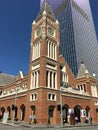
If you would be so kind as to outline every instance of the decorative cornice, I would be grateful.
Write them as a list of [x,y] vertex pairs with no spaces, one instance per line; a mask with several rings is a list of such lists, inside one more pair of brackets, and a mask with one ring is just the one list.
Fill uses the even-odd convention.
[[[13,95],[9,95],[5,97],[0,97],[0,101],[12,99],[15,99],[15,95],[11,96]],[[26,92],[25,94],[19,95],[17,95],[17,98],[24,97],[28,94]]]

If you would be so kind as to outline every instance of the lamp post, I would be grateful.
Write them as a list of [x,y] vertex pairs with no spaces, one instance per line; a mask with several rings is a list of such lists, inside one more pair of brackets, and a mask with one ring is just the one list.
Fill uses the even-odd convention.
[[60,112],[61,120],[61,127],[63,127],[63,117],[62,104],[62,87],[60,87],[60,102],[61,108]]
[[17,86],[15,89],[15,96],[14,105],[13,114],[12,125],[14,125],[15,112],[16,103],[17,97]]

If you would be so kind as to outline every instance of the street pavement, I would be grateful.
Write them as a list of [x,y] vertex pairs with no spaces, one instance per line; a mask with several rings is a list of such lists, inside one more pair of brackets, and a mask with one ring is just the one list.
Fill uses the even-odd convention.
[[17,124],[19,123],[13,125],[10,123],[5,124],[1,123],[0,124],[0,130],[62,130],[60,129],[65,130],[98,130],[98,124],[89,125],[91,124],[85,125],[87,124],[81,125],[79,124],[75,126],[70,126],[66,125],[62,127],[58,126],[43,125],[40,125],[36,124],[38,125],[31,124],[31,125],[27,123],[21,123]]

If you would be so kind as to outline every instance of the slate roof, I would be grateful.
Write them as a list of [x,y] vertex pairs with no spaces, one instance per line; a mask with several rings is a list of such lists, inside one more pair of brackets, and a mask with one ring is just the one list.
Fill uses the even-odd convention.
[[82,61],[80,67],[81,68],[79,68],[77,77],[82,77],[86,76],[86,74],[87,72],[90,76],[90,74],[87,69],[84,63]]
[[9,84],[15,81],[17,78],[16,76],[9,75],[4,73],[0,73],[0,86],[4,86]]

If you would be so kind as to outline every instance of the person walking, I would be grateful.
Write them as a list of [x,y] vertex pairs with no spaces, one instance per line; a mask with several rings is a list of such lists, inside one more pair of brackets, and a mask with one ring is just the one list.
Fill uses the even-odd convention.
[[74,120],[74,124],[75,126],[78,122],[78,118],[79,117],[75,116]]
[[29,124],[33,123],[32,122],[32,114],[30,114],[29,119]]
[[89,122],[89,118],[87,116],[85,119],[85,123],[88,123]]
[[92,117],[90,115],[89,119],[91,125],[92,123]]
[[35,114],[34,116],[34,124],[38,123],[37,122],[37,118]]
[[50,116],[48,116],[48,125],[50,125]]

